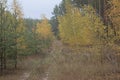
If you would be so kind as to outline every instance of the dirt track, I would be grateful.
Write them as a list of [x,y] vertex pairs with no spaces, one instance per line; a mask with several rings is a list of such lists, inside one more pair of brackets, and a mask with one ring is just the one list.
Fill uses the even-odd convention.
[[42,63],[42,59],[38,56],[40,55],[35,55],[37,56],[32,56],[26,57],[23,59],[21,59],[23,60],[19,62],[18,69],[16,70],[9,70],[4,72],[6,73],[2,76],[0,76],[0,80],[43,80],[43,79],[45,75],[45,70],[43,66],[45,65]]

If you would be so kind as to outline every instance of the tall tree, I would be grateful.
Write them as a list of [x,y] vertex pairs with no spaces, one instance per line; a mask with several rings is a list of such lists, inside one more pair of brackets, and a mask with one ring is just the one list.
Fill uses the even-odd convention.
[[14,23],[14,27],[15,39],[14,37],[15,43],[15,53],[14,51],[15,55],[15,58],[14,56],[15,62],[15,68],[17,68],[17,60],[18,52],[18,48],[19,44],[18,43],[20,38],[21,38],[23,37],[19,36],[21,31],[23,31],[24,28],[23,23],[23,14],[20,6],[18,1],[17,0],[13,0],[12,9],[13,9]]
[[58,5],[56,5],[52,13],[53,15],[53,16],[50,21],[50,23],[52,26],[52,30],[57,37],[58,37],[59,32],[58,31],[58,26],[59,22],[58,24],[58,18],[56,17],[61,16],[62,16],[66,13],[65,4],[66,0],[62,0],[62,2]]
[[6,36],[5,35],[6,21],[6,11],[7,5],[6,7],[7,1],[5,0],[1,0],[0,3],[0,62],[1,72],[4,70],[2,69],[6,67],[6,59],[5,56],[6,58],[5,47],[5,40]]

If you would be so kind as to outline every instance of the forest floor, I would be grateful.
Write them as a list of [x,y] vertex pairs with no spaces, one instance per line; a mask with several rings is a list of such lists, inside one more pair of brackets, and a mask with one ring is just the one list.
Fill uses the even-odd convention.
[[4,72],[4,73],[1,77],[0,75],[0,80],[44,80],[45,74],[45,68],[43,62],[42,64],[43,58],[40,57],[40,55],[33,55],[31,56],[25,57],[19,61],[18,68],[16,70],[12,69],[5,71]]
[[[38,54],[35,55],[28,56],[26,57],[21,57],[23,58],[19,59],[18,68],[16,70],[12,69],[5,71],[4,75],[2,76],[0,76],[0,80],[47,80],[51,79],[47,77],[51,77],[51,74],[55,77],[54,73],[56,73],[55,74],[59,72],[54,72],[55,70],[55,68],[53,67],[56,66],[59,70],[56,71],[62,70],[61,71],[64,73],[61,73],[66,75],[64,76],[62,77],[64,77],[68,76],[69,78],[64,78],[66,79],[62,78],[64,79],[57,78],[59,79],[56,78],[56,80],[116,80],[120,80],[120,73],[103,73],[107,75],[98,76],[93,79],[94,78],[89,78],[93,76],[85,76],[88,78],[80,79],[74,78],[75,76],[74,72],[74,70],[73,73],[72,74],[72,70],[70,70],[68,69],[70,68],[67,68],[69,73],[66,73],[70,75],[68,75],[67,76],[64,71],[67,70],[63,68],[64,66],[64,64],[59,62],[58,64],[56,63],[54,66],[54,64],[54,62],[53,62],[49,63],[49,61],[48,62],[48,64],[46,64],[46,58],[48,58],[50,57],[48,56],[45,58],[42,57]],[[78,69],[75,70],[76,69],[73,69],[76,71],[75,74],[76,73],[82,74],[80,75],[82,76],[87,75],[89,75],[89,72],[88,74],[84,71],[88,71],[87,70],[91,72],[97,70],[98,67],[99,69],[99,67],[93,64],[90,64],[89,66],[89,62],[87,66],[87,64],[80,63],[80,68],[79,65],[77,62],[73,62],[78,64]],[[56,53],[71,53],[71,51],[64,46],[63,45],[60,41],[55,41],[52,46],[50,52],[50,54],[58,52]],[[75,67],[72,67],[70,66],[71,68],[70,69],[76,68],[76,64],[72,66],[75,66]],[[70,64],[66,62],[65,65],[68,66],[66,65],[71,65],[72,64]],[[80,73],[79,69],[82,70],[81,73]],[[72,75],[74,79],[70,78],[71,76],[72,78]],[[53,56],[52,59],[55,57],[57,56]],[[55,58],[59,60],[59,56],[58,58]],[[89,68],[93,70],[88,70]],[[105,67],[104,67],[105,70],[107,68]],[[76,77],[78,77],[77,74],[76,75]],[[109,66],[107,67],[108,69],[109,67]],[[54,70],[51,70],[52,68]],[[69,57],[68,54],[67,56]],[[63,56],[62,58],[64,59]],[[61,69],[58,68],[60,67]],[[49,60],[51,59],[47,59]],[[52,65],[51,63],[52,63],[53,63]],[[61,64],[62,64],[63,64],[62,66]],[[111,68],[113,68],[112,66]],[[51,72],[49,71],[53,71]],[[79,71],[78,73],[77,71]],[[108,70],[107,72],[109,72]],[[61,76],[63,75],[59,75]]]

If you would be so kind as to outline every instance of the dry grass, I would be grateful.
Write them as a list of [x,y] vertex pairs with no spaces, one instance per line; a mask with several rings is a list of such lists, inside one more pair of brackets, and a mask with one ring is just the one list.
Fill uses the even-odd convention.
[[45,73],[46,67],[44,66],[46,66],[43,62],[44,58],[41,58],[40,55],[31,55],[33,56],[23,57],[25,58],[20,58],[18,65],[18,67],[15,71],[15,69],[7,69],[1,77],[0,75],[0,80],[37,80],[42,78]]
[[83,46],[76,49],[67,46],[62,44],[60,41],[54,41],[54,42],[51,49],[50,48],[51,52],[44,58],[42,58],[38,55],[26,57],[21,59],[19,63],[19,68],[16,70],[8,70],[4,76],[0,76],[0,80],[39,80],[120,80],[120,72],[119,57],[114,56],[113,61],[112,59],[110,60],[108,59],[111,55],[113,53],[119,52],[119,50],[114,50],[113,47],[109,46],[93,46],[87,47],[89,46]]
[[[59,45],[58,49],[59,50],[57,50],[52,53],[51,54],[48,60],[49,62],[50,63],[51,63],[48,71],[49,73],[48,80],[120,80],[120,69],[118,65],[117,64],[113,64],[111,61],[107,61],[103,59],[104,58],[102,57],[106,55],[101,55],[102,52],[105,52],[102,48],[98,47],[94,46],[96,47],[82,47],[75,51],[75,48],[74,50],[65,46],[60,46]],[[59,48],[59,47],[63,47],[62,48]],[[55,48],[57,48],[56,46]],[[112,52],[114,52],[113,50]],[[60,50],[61,49],[63,50]]]

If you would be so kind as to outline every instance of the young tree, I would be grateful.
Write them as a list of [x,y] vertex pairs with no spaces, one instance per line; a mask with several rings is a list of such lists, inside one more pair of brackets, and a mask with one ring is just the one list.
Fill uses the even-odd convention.
[[53,33],[51,29],[51,24],[50,26],[49,22],[46,17],[42,17],[44,18],[40,21],[42,22],[37,23],[36,31],[37,37],[39,41],[40,44],[37,45],[40,47],[36,47],[40,49],[45,49],[50,47],[51,41],[52,41],[54,37],[53,38]]
[[50,20],[50,24],[52,25],[52,30],[57,38],[58,38],[59,31],[58,30],[58,26],[59,22],[58,24],[58,18],[56,17],[61,16],[63,16],[66,12],[65,8],[65,4],[66,0],[62,0],[62,2],[58,5],[55,6],[53,12],[52,11],[53,16]]
[[40,21],[37,19],[31,19],[27,18],[29,19],[24,19],[25,25],[26,26],[25,35],[26,48],[26,52],[27,54],[25,55],[37,53],[37,49],[36,46],[37,45],[39,41],[37,39],[36,28],[36,24]]

